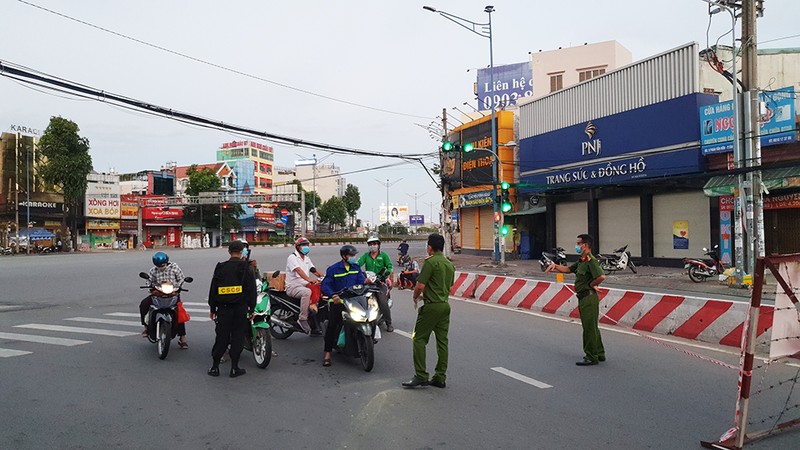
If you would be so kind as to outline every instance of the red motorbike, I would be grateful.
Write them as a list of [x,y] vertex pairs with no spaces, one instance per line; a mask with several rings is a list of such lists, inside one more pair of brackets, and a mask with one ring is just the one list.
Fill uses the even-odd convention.
[[715,245],[712,249],[703,248],[705,255],[710,257],[710,260],[687,258],[683,259],[685,269],[687,269],[689,278],[694,282],[702,282],[709,278],[718,276],[727,268],[721,259],[717,251],[719,245]]

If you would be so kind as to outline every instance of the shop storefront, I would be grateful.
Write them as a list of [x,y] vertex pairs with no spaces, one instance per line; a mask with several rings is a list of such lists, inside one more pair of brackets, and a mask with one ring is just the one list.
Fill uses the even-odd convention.
[[142,209],[142,214],[144,233],[144,244],[149,247],[180,247],[181,245],[183,214],[182,208],[170,207],[146,207]]
[[90,248],[110,250],[113,249],[119,249],[120,245],[118,241],[117,234],[120,228],[120,220],[94,219],[87,219],[86,223],[87,237]]
[[120,197],[121,206],[120,223],[120,228],[117,233],[117,241],[120,248],[125,248],[130,249],[135,248],[138,244],[137,240],[138,232],[138,205],[139,199],[138,195],[126,194]]

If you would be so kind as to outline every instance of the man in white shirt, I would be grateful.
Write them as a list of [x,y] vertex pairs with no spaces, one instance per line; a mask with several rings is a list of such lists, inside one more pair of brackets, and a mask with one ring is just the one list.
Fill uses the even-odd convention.
[[300,310],[298,324],[307,334],[312,330],[307,322],[312,292],[307,285],[314,284],[319,284],[322,274],[316,270],[313,263],[308,255],[310,251],[310,241],[304,237],[299,237],[295,243],[295,252],[290,255],[287,259],[286,276],[286,293],[292,297],[300,298]]

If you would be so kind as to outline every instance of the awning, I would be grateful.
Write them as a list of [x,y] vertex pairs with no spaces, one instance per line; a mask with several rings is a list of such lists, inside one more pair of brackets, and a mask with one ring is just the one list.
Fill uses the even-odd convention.
[[[800,166],[792,166],[792,167],[762,170],[762,183],[770,190],[783,189],[796,187],[800,187]],[[713,197],[727,195],[733,195],[737,182],[737,175],[723,175],[711,178],[704,186],[704,192],[706,196]]]
[[55,234],[43,228],[28,228],[26,229],[20,229],[19,234],[21,236],[30,236],[31,241],[44,240],[49,240],[54,238]]
[[542,205],[543,206],[536,206],[528,209],[510,213],[505,214],[505,216],[518,216],[531,215],[538,214],[546,212],[546,206]]

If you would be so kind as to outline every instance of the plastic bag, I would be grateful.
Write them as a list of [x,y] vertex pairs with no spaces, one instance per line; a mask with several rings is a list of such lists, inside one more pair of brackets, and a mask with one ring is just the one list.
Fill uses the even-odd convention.
[[178,302],[177,309],[177,322],[178,324],[182,324],[187,322],[190,321],[190,316],[186,310],[184,309],[183,304],[182,302]]

